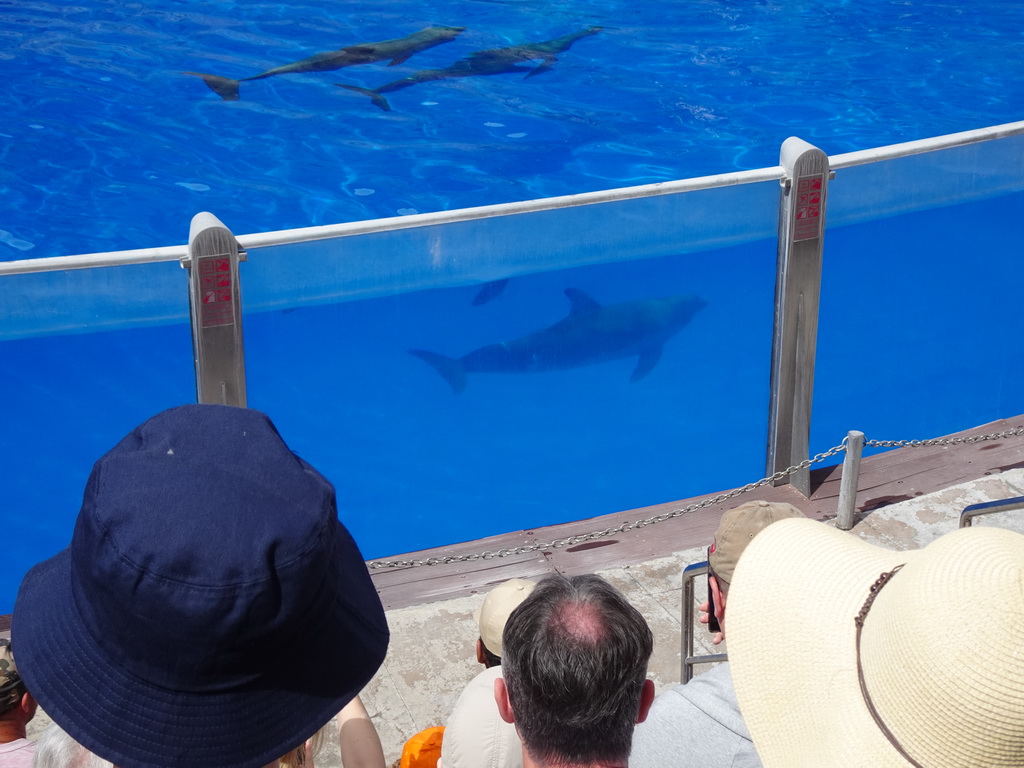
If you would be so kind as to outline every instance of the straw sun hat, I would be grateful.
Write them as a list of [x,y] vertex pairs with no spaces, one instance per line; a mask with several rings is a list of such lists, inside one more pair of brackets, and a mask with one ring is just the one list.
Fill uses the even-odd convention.
[[[919,551],[887,551],[814,521],[795,519],[772,524],[751,543],[738,566],[728,606],[731,670],[741,711],[765,767],[840,766],[959,768],[966,766],[1024,766],[1024,536],[1004,529],[985,527],[962,529],[941,537]],[[858,677],[858,614],[863,617],[859,652],[865,695]],[[872,592],[880,576],[903,566]]]

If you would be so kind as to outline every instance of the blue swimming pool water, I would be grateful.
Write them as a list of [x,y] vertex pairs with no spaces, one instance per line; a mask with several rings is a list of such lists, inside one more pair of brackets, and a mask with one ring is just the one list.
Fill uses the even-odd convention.
[[[1017,3],[698,3],[692,4],[473,2],[347,4],[343,15],[306,3],[7,3],[0,2],[0,69],[5,75],[0,240],[2,258],[25,258],[182,243],[192,213],[210,209],[237,233],[391,216],[593,190],[776,164],[779,141],[796,133],[832,154],[1019,119],[1024,89],[1017,76],[1023,12]],[[269,412],[293,447],[337,483],[341,516],[370,558],[651,504],[741,485],[762,476],[776,245],[767,239],[709,252],[517,276],[495,302],[473,307],[474,285],[248,314],[246,336],[250,404]],[[832,446],[851,428],[882,439],[923,438],[1022,412],[1024,361],[1011,353],[1024,330],[1012,290],[1024,277],[1013,250],[1024,235],[1019,194],[843,228],[828,233],[812,453]],[[0,402],[5,402],[0,509],[17,550],[0,561],[0,613],[8,611],[23,569],[67,544],[91,462],[146,416],[194,397],[189,329],[173,324],[5,341],[0,352]],[[475,375],[459,396],[409,348],[453,355],[547,327],[567,313],[566,287],[583,290],[605,304],[675,293],[697,294],[708,304],[667,346],[648,378],[630,385],[633,359],[538,375]],[[242,83],[240,101],[225,102],[184,69],[240,77],[332,47],[405,35],[432,24],[465,25],[462,36],[389,69],[384,63]],[[551,70],[526,80],[511,74],[426,83],[388,94],[390,113],[334,82],[376,86],[425,68],[446,66],[475,50],[550,38],[593,25],[604,28],[566,51]],[[184,279],[176,264],[138,267],[141,281],[157,267]],[[103,311],[102,295],[88,305],[98,323]]]
[[[780,141],[795,133],[832,154],[1020,120],[1024,88],[1018,64],[1024,51],[1024,5],[1006,0],[971,3],[903,0],[637,2],[629,0],[548,3],[540,0],[390,0],[336,4],[295,0],[202,3],[189,0],[30,2],[0,1],[0,73],[4,78],[0,132],[0,258],[14,259],[176,244],[185,241],[189,217],[198,210],[211,210],[238,234],[553,196],[776,164]],[[388,95],[394,109],[386,113],[336,82],[372,88],[422,69],[446,67],[473,51],[553,38],[593,26],[604,28],[565,51],[550,70],[528,79],[513,73],[427,82]],[[459,37],[390,68],[382,61],[329,72],[281,76],[242,84],[240,101],[225,102],[184,70],[240,77],[342,46],[401,37],[433,24],[466,27]]]
[[[516,277],[492,303],[474,307],[475,285],[406,292],[376,298],[252,313],[245,320],[249,404],[270,414],[293,449],[324,472],[337,485],[339,514],[370,559],[659,503],[744,485],[763,477],[776,244],[763,240],[713,251],[535,273]],[[1024,357],[1019,352],[1024,323],[1016,297],[1024,266],[1011,245],[1024,239],[1024,192],[829,229],[823,281],[811,453],[833,447],[853,428],[873,439],[919,439],[933,437],[1024,412]],[[189,328],[183,322],[111,331],[19,339],[0,343],[0,402],[4,403],[4,438],[0,443],[0,503],[7,537],[19,543],[0,560],[0,612],[8,611],[25,568],[68,544],[92,462],[150,414],[194,398]],[[566,287],[581,290],[605,305],[677,293],[697,294],[707,305],[665,345],[661,359],[645,379],[631,384],[635,357],[545,373],[470,374],[465,391],[456,395],[439,375],[407,350],[424,349],[457,357],[475,348],[540,330],[567,316]],[[178,278],[184,288],[184,275],[174,263],[136,267],[139,279]],[[261,264],[253,259],[242,270],[252,279]]]

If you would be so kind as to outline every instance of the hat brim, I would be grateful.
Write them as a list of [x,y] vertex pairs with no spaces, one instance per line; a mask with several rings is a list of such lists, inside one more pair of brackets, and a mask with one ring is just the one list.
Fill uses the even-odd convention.
[[887,551],[812,520],[792,519],[772,524],[755,538],[740,560],[728,598],[727,616],[730,665],[741,712],[765,768],[859,764],[880,768],[906,768],[907,764],[878,730],[862,698],[856,669],[855,619],[879,575],[913,559],[917,552]]
[[[248,685],[230,690],[200,693],[168,690],[139,679],[111,660],[83,624],[73,599],[70,549],[32,568],[22,581],[13,616],[12,633],[25,683],[47,714],[84,747],[121,768],[197,768],[214,765],[224,768],[258,768],[279,758],[314,734],[364,687],[383,661],[389,639],[385,617],[378,601],[379,617],[348,601],[345,588],[300,635],[291,648],[282,648],[280,656],[267,659],[267,673]],[[351,592],[365,596],[365,580],[373,588],[358,549],[339,522],[337,532],[336,578],[355,587]],[[308,681],[313,674],[318,676],[315,686]]]

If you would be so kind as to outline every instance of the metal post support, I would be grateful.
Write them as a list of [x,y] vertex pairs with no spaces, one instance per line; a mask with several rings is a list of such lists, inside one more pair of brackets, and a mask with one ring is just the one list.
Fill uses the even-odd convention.
[[189,292],[198,402],[246,407],[246,395],[240,290],[238,263],[245,260],[245,253],[231,232],[212,214],[203,212],[194,216],[191,223],[187,256],[181,263],[189,272]]
[[862,455],[865,439],[864,433],[859,431],[849,431],[847,436],[838,502],[836,527],[841,530],[850,530],[853,526],[859,475],[859,467]]
[[971,527],[974,518],[982,515],[1020,510],[1024,509],[1024,497],[1014,497],[970,505],[964,508],[961,514],[959,528]]
[[[808,455],[822,264],[822,252],[829,167],[827,154],[800,139],[791,136],[782,144],[779,162],[787,174],[781,183],[776,295],[771,373],[767,473],[771,475],[807,460]],[[809,470],[805,468],[774,483],[778,485],[788,482],[807,497],[810,491]]]
[[694,581],[697,577],[706,575],[708,570],[707,560],[686,566],[683,572],[682,581],[682,615],[681,654],[681,683],[687,683],[693,678],[693,667],[697,664],[711,663],[727,661],[727,654],[721,654],[695,655],[694,632],[695,610]]

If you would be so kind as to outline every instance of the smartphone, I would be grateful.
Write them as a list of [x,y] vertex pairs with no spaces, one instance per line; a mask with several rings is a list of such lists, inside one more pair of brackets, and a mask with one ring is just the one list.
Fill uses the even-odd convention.
[[707,595],[708,609],[708,621],[706,625],[709,632],[713,633],[717,633],[721,631],[720,625],[715,613],[715,606],[712,591],[710,585],[710,580],[711,574],[709,569],[708,576]]

